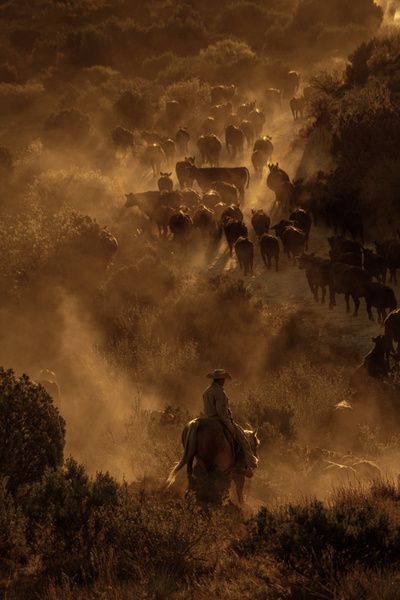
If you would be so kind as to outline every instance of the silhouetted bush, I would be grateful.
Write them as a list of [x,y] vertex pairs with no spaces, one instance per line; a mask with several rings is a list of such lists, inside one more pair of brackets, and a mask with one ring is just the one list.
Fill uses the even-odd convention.
[[347,572],[356,566],[372,567],[377,568],[397,564],[400,559],[400,530],[389,518],[384,510],[366,501],[362,505],[349,503],[343,504],[337,503],[330,507],[318,501],[313,501],[304,505],[290,505],[286,508],[272,512],[265,508],[261,509],[257,516],[251,523],[249,536],[239,549],[245,552],[271,551],[276,557],[298,573],[310,578],[316,577],[323,581],[329,581],[332,577],[338,581]]
[[25,563],[29,553],[25,533],[25,520],[20,509],[15,506],[14,499],[7,491],[7,478],[0,480],[0,578],[12,578],[18,567]]
[[9,172],[12,168],[13,164],[13,162],[11,154],[9,150],[3,146],[0,146],[0,167],[1,171]]
[[65,426],[64,421],[53,404],[51,398],[42,387],[30,381],[28,377],[24,375],[17,379],[12,370],[6,371],[0,367],[0,428],[2,433],[0,439],[0,465],[1,475],[9,477],[8,488],[15,492],[20,485],[31,483],[40,479],[47,468],[55,468],[62,463],[63,457]]
[[110,42],[107,36],[102,31],[93,28],[79,31],[75,31],[69,34],[66,40],[65,47],[65,51],[69,61],[75,65],[87,67],[95,65],[105,65],[109,64],[110,58]]
[[116,112],[123,121],[123,125],[131,129],[138,129],[150,126],[153,116],[153,112],[150,100],[146,95],[138,92],[137,91],[127,90],[119,97],[114,106]]
[[256,55],[248,45],[244,42],[231,39],[224,39],[211,44],[205,49],[200,51],[199,62],[199,70],[202,77],[212,83],[219,83],[224,82],[229,83],[233,82],[238,83],[243,81],[248,78],[257,63],[257,59]]
[[0,66],[0,83],[17,83],[18,79],[18,75],[16,67],[7,63],[2,63]]
[[174,586],[193,577],[201,570],[206,553],[205,539],[211,537],[210,525],[197,508],[180,501],[164,498],[162,502],[142,494],[137,496],[130,493],[125,485],[120,485],[108,474],[98,473],[95,478],[89,478],[84,468],[69,458],[65,466],[56,471],[48,471],[40,482],[33,487],[29,496],[23,504],[28,521],[27,530],[30,543],[42,560],[47,575],[58,579],[66,575],[82,582],[101,577],[105,567],[111,577],[139,581],[148,584],[162,573],[169,585]]
[[11,43],[15,48],[21,52],[31,52],[35,44],[41,36],[40,32],[35,30],[29,29],[17,29],[11,33],[10,38]]
[[43,141],[50,146],[79,146],[85,143],[88,139],[90,128],[89,118],[78,110],[73,109],[63,110],[58,113],[53,114],[46,119],[43,126]]

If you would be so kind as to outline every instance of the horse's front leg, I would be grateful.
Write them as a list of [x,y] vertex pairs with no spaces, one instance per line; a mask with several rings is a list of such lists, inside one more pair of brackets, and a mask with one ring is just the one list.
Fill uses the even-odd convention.
[[244,500],[243,494],[245,479],[245,475],[235,474],[233,477],[234,482],[237,496],[238,500],[239,503],[242,504]]

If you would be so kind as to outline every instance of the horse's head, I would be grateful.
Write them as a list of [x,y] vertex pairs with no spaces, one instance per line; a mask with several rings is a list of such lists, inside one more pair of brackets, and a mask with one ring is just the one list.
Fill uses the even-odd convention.
[[258,449],[260,445],[260,439],[259,439],[257,430],[249,429],[245,429],[244,432],[253,453],[257,458],[258,454]]

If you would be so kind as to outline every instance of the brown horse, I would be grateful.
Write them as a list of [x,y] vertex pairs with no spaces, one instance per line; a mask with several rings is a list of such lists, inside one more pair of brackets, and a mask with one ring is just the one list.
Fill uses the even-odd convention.
[[[217,476],[224,481],[227,491],[233,480],[239,502],[243,503],[243,492],[245,477],[235,466],[237,459],[234,442],[229,432],[219,419],[211,418],[200,418],[192,421],[185,426],[182,435],[182,441],[184,448],[184,453],[182,459],[171,472],[168,478],[168,486],[172,485],[179,470],[186,465],[189,485],[189,490],[195,488],[194,464],[196,469],[204,474]],[[245,429],[245,434],[250,444],[252,451],[256,455],[259,444],[259,440],[255,431]]]

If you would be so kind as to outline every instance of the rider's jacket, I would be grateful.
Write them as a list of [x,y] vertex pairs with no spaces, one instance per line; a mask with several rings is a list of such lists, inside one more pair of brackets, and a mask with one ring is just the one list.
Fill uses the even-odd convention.
[[222,386],[214,382],[203,392],[203,401],[204,405],[203,412],[204,416],[209,417],[219,417],[230,429],[232,426],[232,421],[231,412],[229,408],[229,400]]

